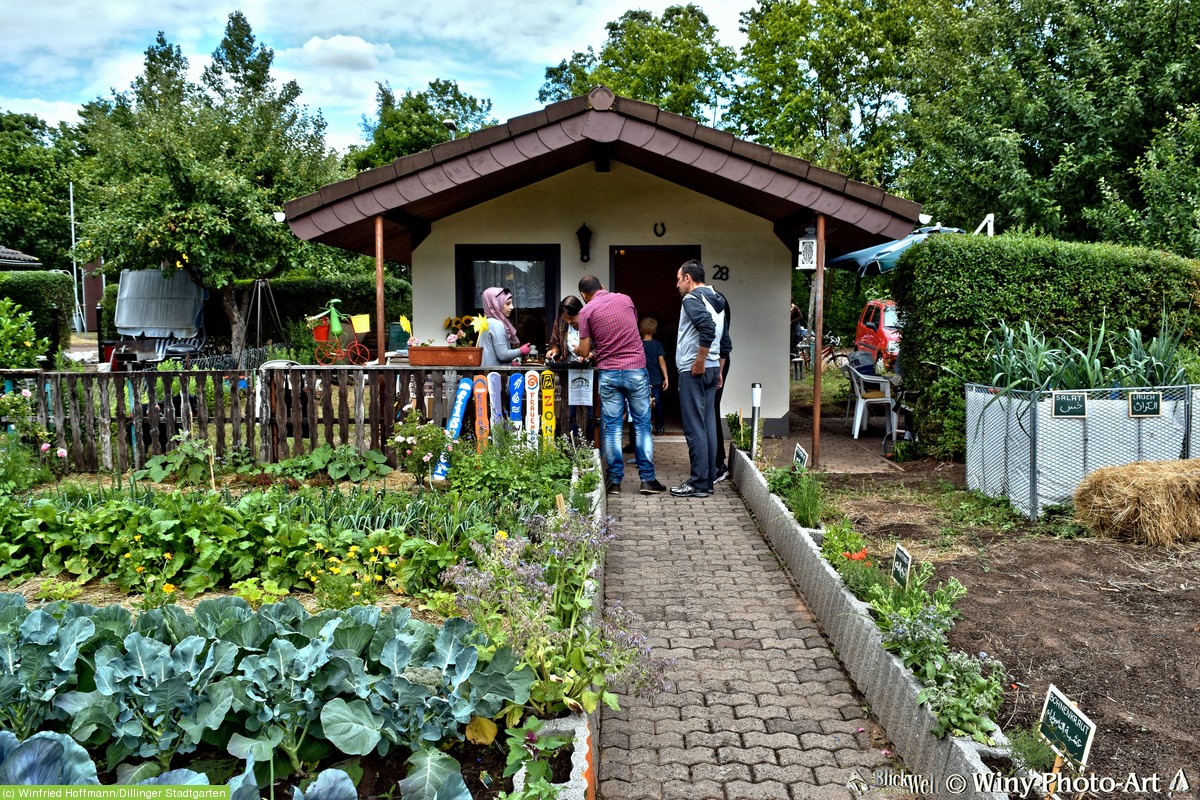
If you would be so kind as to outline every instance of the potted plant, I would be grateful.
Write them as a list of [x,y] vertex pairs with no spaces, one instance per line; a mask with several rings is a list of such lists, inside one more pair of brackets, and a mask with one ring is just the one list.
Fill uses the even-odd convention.
[[416,366],[479,366],[482,362],[482,348],[477,345],[479,334],[488,329],[487,317],[468,315],[458,317],[448,317],[445,321],[444,326],[448,332],[443,343],[429,340],[410,339],[408,343],[409,349],[409,364]]

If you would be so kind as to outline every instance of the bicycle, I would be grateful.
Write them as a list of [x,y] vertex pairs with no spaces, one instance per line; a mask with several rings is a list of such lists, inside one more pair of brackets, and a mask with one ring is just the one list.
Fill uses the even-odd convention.
[[[348,316],[339,313],[335,307],[341,300],[335,298],[328,301],[326,310],[311,319],[318,319],[329,316],[329,332],[330,340],[317,345],[314,351],[314,357],[319,365],[332,365],[343,359],[354,365],[365,365],[370,359],[369,349],[355,340],[343,348],[340,340],[344,330],[341,320]],[[350,334],[353,338],[353,327]]]
[[[831,364],[838,368],[848,365],[848,358],[845,354],[836,352],[836,348],[840,343],[840,338],[831,334],[825,334],[825,343],[820,352],[822,366]],[[796,357],[801,360],[802,366],[800,371],[810,366],[816,337],[814,332],[807,330],[801,338]]]

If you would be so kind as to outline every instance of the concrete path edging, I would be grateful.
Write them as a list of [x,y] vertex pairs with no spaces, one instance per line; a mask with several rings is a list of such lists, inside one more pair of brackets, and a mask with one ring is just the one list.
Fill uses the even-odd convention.
[[[838,575],[822,556],[813,535],[821,532],[802,528],[780,499],[769,491],[765,478],[744,452],[731,448],[731,477],[767,539],[788,568],[803,597],[825,631],[839,658],[888,734],[911,776],[929,776],[933,785],[927,795],[950,800],[1008,800],[1008,794],[975,790],[974,775],[991,773],[982,761],[981,755],[993,750],[961,737],[936,738],[931,732],[935,721],[928,708],[915,702],[921,687],[901,661],[883,648],[879,630],[869,613],[869,607],[847,590]],[[1005,742],[1002,734],[997,735],[997,742]]]

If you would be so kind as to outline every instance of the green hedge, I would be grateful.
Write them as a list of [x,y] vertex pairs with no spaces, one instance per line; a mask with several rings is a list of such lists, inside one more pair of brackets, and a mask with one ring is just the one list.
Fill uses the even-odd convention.
[[934,456],[962,458],[965,452],[965,413],[964,382],[943,367],[971,382],[989,383],[991,376],[983,374],[985,332],[1000,319],[1016,326],[1025,320],[1050,335],[1080,334],[1085,342],[1091,328],[1104,322],[1109,332],[1119,333],[1130,327],[1140,329],[1147,339],[1157,334],[1164,302],[1173,321],[1184,327],[1186,344],[1200,323],[1200,262],[1157,251],[1112,245],[1069,243],[1041,237],[1011,235],[992,238],[977,236],[936,236],[905,253],[893,282],[893,293],[905,318],[901,359],[906,389],[913,391],[911,402],[923,450]]
[[[285,329],[293,322],[302,322],[305,317],[319,312],[330,297],[341,298],[340,309],[345,314],[369,313],[374,324],[376,301],[376,287],[374,275],[345,275],[329,278],[299,277],[293,278],[283,277],[270,280],[271,292]],[[385,274],[384,282],[386,319],[396,322],[402,314],[412,317],[412,285],[406,280]],[[210,337],[228,338],[232,332],[219,295],[211,291],[205,310],[205,322]],[[101,324],[105,339],[116,338],[113,324],[118,286],[113,280],[106,288],[101,311]],[[263,336],[278,341],[269,309],[263,301]],[[253,281],[238,281],[239,301],[253,285]],[[248,341],[252,344],[255,331],[251,328]],[[253,326],[257,318],[252,311],[250,322]]]
[[74,291],[72,277],[66,273],[42,271],[0,271],[0,296],[7,296],[20,305],[22,310],[29,311],[38,337],[47,337],[50,341],[50,348],[47,354],[52,356],[69,343],[71,334],[70,322],[74,307]]

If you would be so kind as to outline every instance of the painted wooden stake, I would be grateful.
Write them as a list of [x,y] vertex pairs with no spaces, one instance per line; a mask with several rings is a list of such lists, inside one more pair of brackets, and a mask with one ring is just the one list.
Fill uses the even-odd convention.
[[539,400],[540,374],[536,371],[531,370],[525,373],[526,409],[526,430],[529,443],[536,446],[540,427]]
[[487,376],[479,374],[474,377],[475,421],[475,435],[477,452],[481,453],[486,446],[490,435],[490,415],[488,407],[488,387]]
[[554,438],[556,421],[555,416],[555,373],[550,370],[546,370],[541,373],[542,412],[541,416],[542,426],[543,447],[549,447]]

